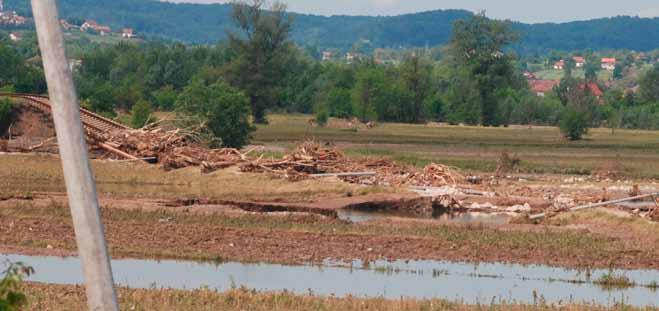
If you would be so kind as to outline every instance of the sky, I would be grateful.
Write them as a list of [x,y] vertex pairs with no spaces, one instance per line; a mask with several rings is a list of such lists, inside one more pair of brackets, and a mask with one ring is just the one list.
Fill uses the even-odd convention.
[[[517,21],[532,23],[545,22],[563,22],[621,15],[626,15],[646,17],[659,17],[659,0],[547,0],[285,0],[290,10],[294,12],[322,15],[394,15],[440,9],[464,9],[472,11],[480,11],[485,10],[489,17],[500,19],[509,19]],[[182,2],[199,3],[228,2],[221,0],[168,0],[174,2]]]

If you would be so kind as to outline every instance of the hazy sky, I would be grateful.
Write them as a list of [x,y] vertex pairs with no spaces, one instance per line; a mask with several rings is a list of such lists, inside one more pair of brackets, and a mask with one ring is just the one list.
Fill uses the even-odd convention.
[[[558,22],[624,15],[651,17],[659,17],[659,0],[533,0],[286,0],[290,11],[324,15],[344,14],[355,15],[394,15],[428,10],[457,8],[473,11],[486,10],[488,16],[503,19],[509,19],[526,22]],[[227,2],[220,0],[171,0],[169,1],[200,3]]]

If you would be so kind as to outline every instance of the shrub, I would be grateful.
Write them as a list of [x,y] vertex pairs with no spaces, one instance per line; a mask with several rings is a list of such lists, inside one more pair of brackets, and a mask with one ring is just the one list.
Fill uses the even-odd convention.
[[322,107],[320,108],[318,108],[315,117],[315,119],[319,126],[326,126],[328,122],[329,116],[328,110]]
[[0,281],[0,310],[5,310],[9,311],[22,310],[27,304],[27,298],[24,294],[20,292],[20,286],[25,276],[28,276],[34,273],[33,268],[26,266],[21,263],[16,263],[14,264],[10,264],[8,268],[4,272],[4,277]]
[[0,100],[0,134],[4,133],[10,125],[13,115],[13,106],[11,102],[7,99],[3,100]]
[[149,122],[151,118],[151,106],[147,101],[143,100],[139,100],[132,108],[131,113],[132,115],[131,124],[133,128],[141,128],[145,126]]
[[215,137],[220,138],[222,146],[236,148],[242,147],[249,143],[251,136],[251,132],[255,130],[251,125],[249,120],[250,112],[250,103],[248,97],[238,90],[229,86],[223,82],[219,82],[210,86],[210,108],[208,116],[208,127]]
[[573,141],[581,139],[583,135],[587,134],[588,131],[589,121],[587,113],[577,111],[573,109],[567,109],[563,114],[559,123],[561,132],[566,138]]
[[180,117],[185,120],[185,126],[200,128],[202,132],[208,139],[210,146],[220,146],[239,148],[249,143],[253,129],[249,121],[250,111],[250,103],[248,98],[241,92],[222,81],[217,82],[208,86],[202,79],[194,78],[178,97],[176,107]]

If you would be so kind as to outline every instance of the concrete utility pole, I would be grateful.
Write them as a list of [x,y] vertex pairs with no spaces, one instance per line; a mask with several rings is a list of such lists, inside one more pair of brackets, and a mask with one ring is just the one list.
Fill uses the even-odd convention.
[[51,101],[53,117],[62,161],[66,186],[76,236],[78,251],[82,264],[89,310],[110,311],[118,311],[118,307],[109,258],[106,245],[94,178],[90,167],[80,114],[79,105],[72,77],[65,54],[64,41],[58,18],[58,9],[56,0],[31,0],[33,13]]

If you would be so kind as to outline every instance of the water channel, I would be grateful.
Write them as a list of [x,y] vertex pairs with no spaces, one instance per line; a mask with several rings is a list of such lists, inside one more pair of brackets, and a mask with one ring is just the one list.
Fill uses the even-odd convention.
[[[262,291],[278,291],[287,290],[300,294],[306,294],[367,297],[381,297],[396,299],[401,297],[420,298],[439,298],[473,304],[478,303],[489,304],[493,301],[533,303],[543,299],[548,303],[584,302],[608,306],[621,302],[638,307],[659,306],[659,293],[656,289],[656,284],[659,280],[659,270],[600,270],[582,271],[542,266],[528,266],[505,264],[478,264],[432,261],[416,261],[374,262],[367,265],[357,261],[348,266],[328,261],[321,266],[290,266],[273,264],[205,263],[163,260],[132,260],[113,260],[112,264],[116,282],[120,285],[136,288],[154,288],[194,289],[206,287],[223,291],[238,285]],[[0,255],[0,261],[23,262],[36,270],[30,281],[57,284],[81,284],[83,280],[80,270],[80,263],[78,258],[40,257],[17,255]],[[607,289],[592,282],[609,273],[625,276],[638,285],[627,288]]]

